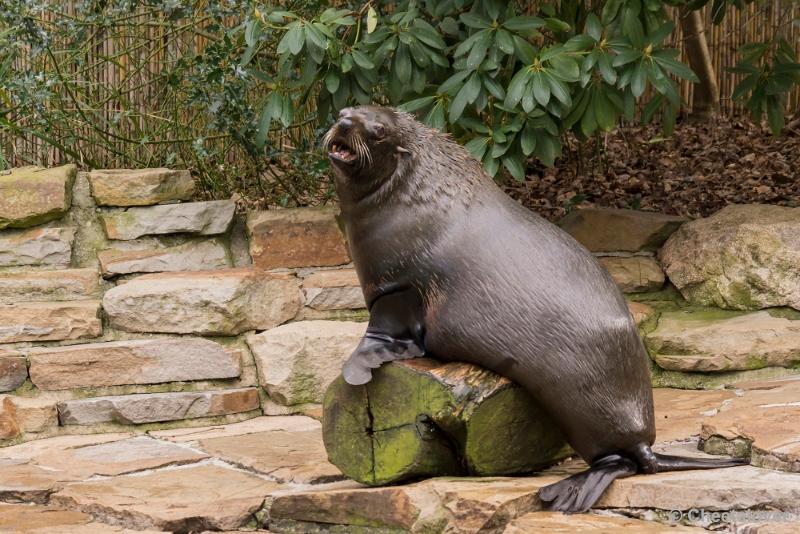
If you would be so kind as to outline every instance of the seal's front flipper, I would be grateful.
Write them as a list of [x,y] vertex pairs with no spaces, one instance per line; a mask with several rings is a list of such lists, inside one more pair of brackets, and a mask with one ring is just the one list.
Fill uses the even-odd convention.
[[568,513],[580,513],[588,511],[599,499],[614,479],[631,476],[637,473],[637,464],[631,459],[616,454],[604,457],[594,462],[590,468],[553,484],[544,487],[539,490],[539,498],[544,504],[546,509]]
[[424,333],[421,321],[422,313],[421,300],[415,291],[410,289],[394,292],[378,297],[372,304],[370,311],[370,320],[366,334],[343,367],[343,376],[346,382],[353,385],[365,384],[371,380],[372,370],[387,362],[423,356],[425,353],[423,339]]

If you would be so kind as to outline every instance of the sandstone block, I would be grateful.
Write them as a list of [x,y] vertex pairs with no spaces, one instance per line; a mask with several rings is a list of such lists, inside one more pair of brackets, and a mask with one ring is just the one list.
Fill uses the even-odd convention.
[[65,268],[70,266],[73,240],[75,232],[73,228],[35,228],[26,230],[14,230],[0,231],[0,267],[32,266],[55,267]]
[[301,296],[297,279],[287,274],[267,273],[258,269],[230,269],[226,270],[153,274],[141,276],[107,291],[103,300],[103,306],[113,326],[126,331],[137,332],[190,333],[217,335],[236,335],[249,330],[259,330],[271,328],[294,317],[301,306]]
[[92,193],[98,205],[105,206],[144,206],[173,201],[191,200],[195,190],[195,184],[188,170],[174,170],[163,168],[153,168],[151,169],[118,169],[94,170],[89,175]]
[[131,530],[121,527],[93,521],[90,515],[75,511],[66,510],[55,507],[41,505],[19,504],[0,504],[0,532],[23,532],[27,534],[127,534],[154,534],[161,531],[151,531]]
[[250,411],[259,408],[258,392],[254,387],[219,391],[141,394],[90,398],[64,401],[58,405],[59,417],[62,425],[87,425],[110,422],[125,424],[137,424],[225,415]]
[[609,534],[663,534],[667,532],[676,534],[689,533],[703,534],[708,531],[698,527],[676,525],[669,527],[655,521],[647,521],[617,516],[606,516],[591,514],[565,514],[557,512],[534,512],[523,516],[509,523],[503,531],[503,534],[550,534],[556,532],[571,532]]
[[56,407],[55,401],[47,398],[23,397],[8,395],[1,395],[0,400],[0,439],[9,439],[24,433],[38,433],[57,426]]
[[5,305],[0,305],[0,343],[7,343],[27,341],[50,341],[99,337],[102,333],[102,324],[100,318],[100,301],[75,301],[73,302],[40,302]]
[[255,358],[259,371],[260,383],[267,391],[273,400],[286,405],[322,402],[326,388],[340,373],[343,364],[358,344],[366,330],[366,323],[338,321],[300,321],[281,326],[262,333],[248,335],[247,341]]
[[344,269],[340,270],[319,271],[303,279],[303,289],[306,299],[306,305],[316,310],[324,310],[359,309],[367,307],[365,301],[357,275],[354,269]]
[[323,266],[331,266],[347,264],[350,260],[345,241],[336,221],[337,207],[316,207],[262,211],[249,213],[247,217],[247,230],[250,241],[250,252],[254,265],[263,269]]
[[780,306],[789,306],[800,310],[800,208],[765,205],[730,205],[709,217],[686,224],[670,237],[660,253],[661,262],[670,280],[691,303],[744,310]]
[[314,430],[296,431],[277,430],[251,433],[236,436],[201,439],[198,444],[199,448],[212,455],[234,464],[243,466],[274,478],[280,483],[314,484],[330,482],[345,479],[344,475],[328,461],[327,454],[323,445],[321,432],[318,428]]
[[186,233],[202,235],[212,235],[224,233],[230,228],[235,210],[235,203],[229,200],[198,202],[131,208],[125,211],[102,215],[101,220],[109,239],[120,240],[130,240],[146,235],[153,235],[177,233]]
[[646,304],[638,302],[628,302],[628,307],[636,325],[639,326],[656,314],[656,310],[652,307]]
[[737,385],[738,393],[702,422],[701,442],[706,451],[750,458],[753,465],[770,469],[800,473],[800,388],[800,375]]
[[28,371],[25,357],[21,353],[0,348],[0,392],[12,391],[22,385],[28,377]]
[[18,271],[0,272],[0,304],[8,304],[37,301],[62,301],[83,300],[99,296],[101,292],[99,273],[94,269],[66,269],[68,270],[26,271]]
[[713,310],[705,312],[693,311],[668,312],[661,315],[656,329],[647,335],[646,341],[656,362],[664,369],[679,371],[697,371],[708,372],[756,369],[770,366],[791,367],[800,362],[800,321],[774,316],[765,311],[745,314]]
[[663,286],[665,279],[664,274],[659,265],[652,257],[637,256],[629,257],[609,257],[597,258],[600,262],[609,272],[614,280],[623,292],[630,293],[657,291]]
[[0,228],[25,228],[57,219],[64,215],[71,205],[71,192],[76,173],[76,165],[67,165],[60,167],[47,169],[36,167],[13,168],[9,174],[0,174]]
[[199,465],[173,470],[161,470],[142,475],[126,475],[110,479],[89,481],[67,486],[51,498],[52,503],[65,508],[123,521],[127,527],[139,530],[150,528],[173,532],[197,532],[205,530],[233,530],[246,525],[260,508],[269,493],[278,489],[279,485],[239,470],[213,465]]
[[106,277],[110,277],[123,274],[210,270],[227,268],[231,266],[225,246],[217,240],[193,241],[180,245],[166,248],[142,250],[127,250],[111,249],[102,251],[98,253],[102,273]]
[[592,252],[622,252],[653,251],[658,249],[670,235],[688,219],[684,217],[635,210],[604,208],[575,209],[558,222],[559,226]]
[[239,376],[241,368],[239,351],[229,349],[207,339],[183,337],[178,339],[152,339],[30,349],[28,353],[31,361],[31,380],[41,390],[56,390],[86,387],[96,387],[133,384],[154,384],[167,382],[233,378]]

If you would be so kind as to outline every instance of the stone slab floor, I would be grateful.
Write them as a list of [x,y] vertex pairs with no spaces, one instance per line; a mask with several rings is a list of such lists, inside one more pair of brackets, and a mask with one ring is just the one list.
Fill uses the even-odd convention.
[[230,425],[136,433],[64,436],[25,443],[0,450],[0,532],[67,533],[249,531],[329,533],[401,532],[494,533],[516,534],[561,532],[628,533],[721,531],[766,534],[800,533],[800,377],[740,384],[734,389],[707,391],[656,389],[659,450],[699,455],[698,438],[705,450],[751,456],[753,465],[727,469],[636,476],[615,482],[591,514],[567,516],[542,512],[535,492],[542,486],[582,467],[578,460],[570,460],[535,476],[511,478],[438,478],[400,486],[370,489],[348,481],[326,459],[319,422],[306,416],[261,417]]

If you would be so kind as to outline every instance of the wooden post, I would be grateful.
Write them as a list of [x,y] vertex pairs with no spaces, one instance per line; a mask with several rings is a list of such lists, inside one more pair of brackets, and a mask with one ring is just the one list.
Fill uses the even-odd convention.
[[373,380],[365,386],[350,386],[340,377],[331,384],[325,396],[323,418],[323,437],[330,461],[352,479],[368,485],[381,485],[422,477],[452,475],[505,475],[530,473],[566,457],[572,452],[554,423],[543,413],[526,391],[508,380],[487,370],[465,363],[449,363],[423,358],[391,363],[374,372]]

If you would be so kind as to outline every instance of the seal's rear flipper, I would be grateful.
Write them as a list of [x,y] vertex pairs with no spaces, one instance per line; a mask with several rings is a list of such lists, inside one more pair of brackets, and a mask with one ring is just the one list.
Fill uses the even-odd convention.
[[424,356],[425,352],[423,341],[424,331],[421,323],[422,307],[418,293],[411,289],[403,289],[382,295],[373,301],[370,307],[370,320],[366,334],[343,367],[343,376],[346,382],[353,385],[361,385],[371,381],[372,370],[387,362]]
[[577,513],[586,512],[596,503],[613,480],[631,476],[637,473],[638,467],[634,461],[628,458],[616,454],[604,457],[596,461],[585,471],[573,475],[556,483],[541,488],[538,494],[546,509],[568,513]]
[[683,457],[654,453],[656,460],[657,472],[663,472],[702,469],[711,469],[749,465],[750,460],[745,458],[695,458]]
[[662,454],[653,452],[650,446],[642,442],[631,451],[643,472],[652,474],[653,473],[688,470],[709,469],[733,467],[750,464],[750,459],[734,458],[698,458],[684,457]]

